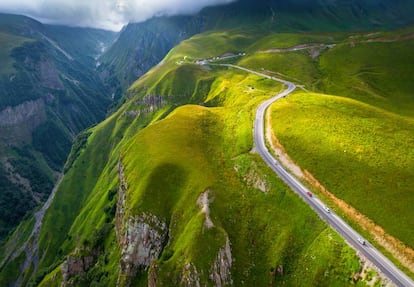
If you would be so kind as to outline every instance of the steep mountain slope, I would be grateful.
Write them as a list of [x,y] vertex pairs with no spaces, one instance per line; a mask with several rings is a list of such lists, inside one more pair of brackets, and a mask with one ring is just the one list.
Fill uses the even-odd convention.
[[195,34],[211,30],[241,28],[250,31],[254,29],[258,36],[273,32],[299,32],[388,29],[405,26],[414,23],[412,16],[414,5],[410,0],[389,1],[385,0],[377,1],[366,0],[338,1],[321,0],[317,1],[302,0],[300,1],[264,0],[259,1],[242,0],[223,6],[206,8],[193,16],[155,17],[143,23],[133,23],[124,28],[115,44],[100,58],[100,73],[107,83],[107,87],[113,91],[113,96],[118,99],[132,82],[162,60],[169,50],[183,40]]
[[57,172],[61,170],[69,152],[72,140],[79,131],[103,119],[110,101],[109,94],[105,91],[101,81],[94,71],[94,57],[98,55],[98,47],[109,43],[114,33],[95,30],[46,26],[28,17],[0,14],[0,37],[2,42],[1,53],[2,64],[0,72],[0,220],[0,238],[3,238],[12,227],[17,225],[23,216],[39,203],[45,201],[53,186]]
[[[231,60],[256,69],[271,68],[303,82],[305,88],[317,91],[340,88],[330,86],[333,71],[319,69],[315,64],[320,54],[328,51],[331,44],[353,45],[347,41],[349,34],[283,34],[269,35],[275,28],[298,30],[320,29],[333,30],[375,27],[391,27],[400,6],[411,9],[408,2],[381,3],[389,8],[387,15],[377,13],[375,7],[368,9],[371,1],[351,2],[357,13],[341,12],[343,1],[331,1],[338,4],[300,18],[294,13],[307,13],[309,1],[294,1],[299,6],[285,6],[275,1],[265,2],[285,11],[281,27],[272,20],[269,6],[251,5],[250,1],[242,1],[226,8],[205,10],[198,15],[213,15],[204,22],[205,29],[221,28],[184,40],[168,54],[164,60],[131,86],[119,110],[101,123],[78,136],[65,167],[66,172],[38,234],[29,237],[34,220],[27,220],[16,230],[0,253],[0,284],[5,285],[18,281],[21,285],[58,286],[62,285],[89,286],[145,286],[172,285],[193,286],[198,284],[212,286],[222,285],[249,286],[277,285],[300,286],[306,284],[314,285],[343,286],[354,284],[364,285],[363,278],[370,278],[374,272],[370,270],[366,276],[355,253],[306,206],[284,186],[253,152],[252,127],[254,111],[258,104],[282,88],[274,83],[258,77],[212,65],[202,66],[194,64],[197,59],[205,59],[229,53],[247,52],[246,57],[235,57]],[[129,68],[125,63],[134,56],[135,44],[128,46],[127,52],[121,50],[122,45],[116,44],[117,50],[102,63],[103,74],[112,64],[116,80],[125,79],[120,69],[135,68],[134,61]],[[294,53],[276,53],[292,46],[317,42],[323,46]],[[145,47],[157,47],[160,36],[152,43],[150,38]],[[127,37],[122,42],[144,43]],[[239,30],[233,28],[242,22],[247,26]],[[21,252],[21,246],[31,249],[32,253]],[[364,11],[373,17],[362,17],[359,11]],[[265,14],[267,21],[256,23]],[[326,2],[319,1],[316,7],[325,6]],[[338,20],[328,27],[332,17]],[[248,20],[239,15],[252,15]],[[382,22],[371,21],[379,17]]]
[[[323,186],[322,190],[331,198],[333,204],[341,208],[371,236],[380,242],[382,246],[399,257],[413,271],[414,255],[414,235],[410,226],[414,215],[411,207],[414,203],[412,193],[412,186],[414,159],[413,148],[414,118],[413,75],[414,59],[410,51],[414,48],[413,33],[413,27],[386,33],[353,33],[334,46],[314,45],[301,50],[277,49],[262,51],[260,57],[245,58],[242,64],[247,66],[272,70],[283,68],[283,73],[306,87],[325,94],[303,93],[282,100],[274,105],[272,116],[275,135],[285,150],[315,185]],[[293,66],[285,60],[294,61],[298,64]],[[311,173],[319,182],[309,176]]]
[[[204,285],[208,286],[285,284],[298,285],[306,284],[336,286],[350,285],[351,278],[363,284],[358,275],[361,270],[361,263],[353,251],[298,198],[286,188],[252,151],[253,146],[252,131],[254,112],[258,104],[282,88],[273,82],[244,73],[213,66],[207,67],[193,64],[196,59],[220,55],[237,47],[242,50],[252,51],[261,41],[256,41],[257,35],[233,30],[231,36],[222,32],[212,32],[195,36],[174,48],[160,65],[154,68],[131,87],[124,105],[110,117],[78,138],[66,166],[67,171],[51,206],[45,217],[38,241],[29,240],[37,248],[38,261],[33,261],[23,253],[19,256],[10,256],[10,249],[5,252],[0,282],[19,280],[41,286],[57,286],[61,284],[113,286]],[[27,240],[28,236],[22,227],[14,236],[11,242]],[[34,266],[15,275],[11,271],[17,266]],[[345,35],[332,35],[333,39],[342,39]],[[254,61],[254,54],[246,60]]]
[[[261,285],[280,282],[312,282],[317,285],[320,280],[343,286],[361,266],[354,253],[265,167],[258,156],[250,153],[252,146],[252,124],[255,106],[281,87],[253,76],[220,69],[207,70],[193,64],[176,65],[176,58],[191,47],[198,47],[203,40],[201,36],[184,43],[173,51],[162,66],[156,68],[135,84],[131,91],[133,95],[121,109],[105,121],[92,129],[84,146],[77,145],[80,151],[68,170],[52,205],[46,216],[39,240],[39,268],[32,282],[43,286],[64,284],[112,286],[116,284],[123,286],[157,284],[193,286],[198,284],[219,285]],[[173,107],[189,102],[200,103],[205,102],[210,108],[197,105],[186,105],[170,112]],[[339,261],[346,268],[335,268],[333,263]],[[200,52],[195,48],[188,57],[193,58]],[[220,54],[236,43],[228,42]],[[15,262],[25,261],[24,256],[15,258]],[[250,83],[257,88],[253,91],[246,87]],[[329,270],[330,276],[323,276]]]
[[108,88],[114,91],[114,98],[119,99],[132,82],[147,72],[150,68],[159,63],[162,58],[176,45],[183,40],[188,38],[195,34],[199,33],[202,29],[201,19],[183,16],[177,16],[175,17],[161,17],[151,19],[143,23],[129,24],[121,31],[119,36],[116,41],[105,54],[99,58],[100,64],[99,70],[104,81],[109,83]]

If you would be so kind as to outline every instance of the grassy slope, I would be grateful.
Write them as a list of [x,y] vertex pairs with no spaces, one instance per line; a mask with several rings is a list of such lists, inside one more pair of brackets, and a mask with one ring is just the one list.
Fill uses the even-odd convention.
[[29,39],[0,32],[0,63],[2,63],[0,69],[0,76],[11,74],[14,70],[13,65],[13,60],[11,57],[11,50],[15,48],[20,46],[27,41],[29,41]]
[[[236,148],[235,153],[242,152],[234,159],[229,159],[227,153],[223,154],[218,142],[230,149],[228,128],[227,109],[217,108],[205,108],[197,106],[185,106],[176,110],[167,118],[138,133],[127,146],[123,154],[130,193],[129,213],[151,212],[166,220],[172,227],[170,235],[170,243],[167,248],[170,258],[165,259],[161,255],[159,274],[168,274],[173,271],[173,276],[160,275],[162,281],[175,280],[182,267],[180,262],[193,262],[198,269],[208,270],[218,249],[223,246],[225,236],[229,236],[233,255],[236,259],[233,271],[236,285],[241,283],[265,285],[272,279],[267,272],[278,263],[284,265],[287,276],[277,281],[298,282],[316,282],[332,261],[344,260],[353,266],[342,270],[330,270],[341,275],[329,278],[340,285],[346,282],[351,270],[358,271],[358,263],[350,252],[350,256],[342,256],[341,252],[348,252],[335,235],[331,241],[332,232],[327,230],[305,205],[292,194],[264,167],[259,158]],[[258,172],[259,168],[265,169],[267,179],[272,186],[270,194],[264,194],[241,181],[247,171],[254,170]],[[196,203],[198,196],[208,188],[213,199],[210,205],[212,220],[216,227],[206,230],[203,226],[204,217]],[[294,271],[303,269],[310,265],[308,257],[319,240],[323,240],[326,244],[322,249],[326,251],[311,271],[305,274]],[[230,167],[236,165],[243,170],[238,174]],[[154,142],[163,142],[155,146]],[[240,129],[238,124],[234,129]],[[296,211],[293,215],[290,210]]]
[[410,226],[414,219],[412,211],[414,200],[411,187],[414,176],[414,142],[410,139],[414,133],[414,121],[356,101],[344,98],[315,94],[300,93],[276,103],[272,111],[273,126],[281,143],[285,145],[287,153],[299,163],[301,167],[310,171],[331,191],[374,220],[388,231],[410,245],[414,247],[414,234]]
[[414,118],[414,97],[412,93],[414,89],[413,72],[414,55],[410,52],[414,49],[414,39],[409,39],[388,43],[361,43],[352,48],[350,43],[341,45],[322,56],[320,63],[321,70],[326,77],[321,84],[321,89],[332,94],[350,97],[390,111],[400,115],[406,115]]
[[[40,239],[40,246],[45,254],[40,267],[50,273],[59,262],[58,254],[68,254],[77,246],[83,247],[105,223],[105,208],[109,203],[107,197],[108,191],[117,187],[117,162],[120,155],[125,165],[129,189],[128,211],[130,215],[150,211],[171,224],[171,243],[158,263],[164,272],[160,272],[160,280],[167,282],[172,278],[176,280],[185,262],[192,261],[198,269],[205,270],[201,278],[208,281],[207,274],[216,253],[224,244],[225,235],[230,238],[234,264],[232,270],[235,284],[264,285],[273,280],[299,286],[303,282],[314,282],[316,286],[327,269],[330,275],[325,279],[332,285],[343,286],[359,267],[355,254],[299,199],[288,190],[264,165],[258,156],[249,153],[252,147],[252,123],[256,106],[280,88],[273,82],[233,71],[203,70],[194,65],[176,65],[174,54],[170,54],[167,62],[153,70],[135,84],[130,93],[130,100],[114,115],[94,128],[86,146],[66,175],[51,207],[46,216]],[[108,260],[96,267],[94,272],[110,272],[107,278],[99,284],[115,284],[118,270],[119,250],[112,230],[105,238],[104,245]],[[125,116],[123,111],[130,111],[138,108],[135,102],[149,91],[158,93],[168,99],[166,106],[159,111],[134,119]],[[198,196],[208,188],[213,199],[210,207],[214,228],[207,230],[203,228],[203,216],[196,202]],[[185,106],[177,109],[167,117],[142,129],[153,118],[163,118],[164,113],[185,101],[194,102],[206,101],[214,109],[197,106]],[[195,56],[197,51],[191,51],[190,46],[198,47],[203,37],[196,37],[176,49],[188,51],[189,56]],[[284,264],[285,276],[272,279],[268,271],[279,264]],[[270,191],[266,194],[254,187],[253,180],[265,180]],[[185,81],[175,81],[180,73],[194,75]],[[216,52],[224,53],[232,46],[231,42]],[[346,267],[336,268],[334,262],[343,261]],[[317,256],[319,260],[313,262],[312,255]],[[250,89],[249,84],[254,85],[254,90]]]
[[[384,43],[367,43],[366,40],[376,38],[394,39],[398,36],[408,36],[414,31],[411,27],[400,31],[374,34],[355,34],[348,38],[333,33],[332,37],[342,39],[335,48],[323,51],[319,58],[313,60],[307,51],[302,51],[279,54],[254,54],[241,60],[240,64],[257,69],[263,68],[283,73],[296,83],[305,84],[306,88],[356,99],[354,102],[339,98],[329,98],[325,96],[313,94],[294,96],[275,104],[274,123],[276,134],[296,162],[311,172],[333,193],[346,200],[399,239],[410,246],[414,246],[414,237],[411,231],[413,195],[410,189],[414,159],[412,152],[414,98],[411,93],[414,89],[412,71],[414,60],[412,52],[414,41],[409,39]],[[323,34],[321,41],[327,36]],[[346,179],[338,181],[338,177]]]

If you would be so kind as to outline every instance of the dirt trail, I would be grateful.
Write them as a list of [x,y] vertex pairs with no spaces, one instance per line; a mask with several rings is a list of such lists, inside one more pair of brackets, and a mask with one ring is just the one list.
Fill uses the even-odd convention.
[[260,54],[263,53],[280,53],[305,50],[316,49],[314,48],[321,49],[332,48],[336,46],[336,44],[332,44],[314,43],[308,43],[304,44],[300,44],[295,46],[284,48],[274,48],[256,52]]

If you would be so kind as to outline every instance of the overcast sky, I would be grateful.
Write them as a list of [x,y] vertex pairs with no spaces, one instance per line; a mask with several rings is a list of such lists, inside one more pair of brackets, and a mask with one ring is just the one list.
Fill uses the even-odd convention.
[[75,26],[91,27],[118,30],[125,24],[129,22],[138,22],[143,21],[155,15],[165,15],[192,14],[207,6],[230,3],[236,0],[0,0],[0,12],[28,15],[42,22]]

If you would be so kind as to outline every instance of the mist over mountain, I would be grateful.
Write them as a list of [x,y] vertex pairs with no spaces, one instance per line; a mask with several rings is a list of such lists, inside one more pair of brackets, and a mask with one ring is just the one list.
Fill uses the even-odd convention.
[[0,3],[0,11],[4,11],[10,13],[24,14],[37,19],[45,23],[72,26],[98,28],[109,30],[120,30],[122,26],[130,22],[142,22],[156,16],[192,15],[196,13],[205,7],[219,5],[227,4],[235,0],[202,0],[196,1],[182,0],[174,1],[162,0],[144,1],[122,0],[113,1],[109,0],[104,0],[82,1],[78,0],[64,1],[48,0],[44,1],[32,0],[13,1],[5,0]]

